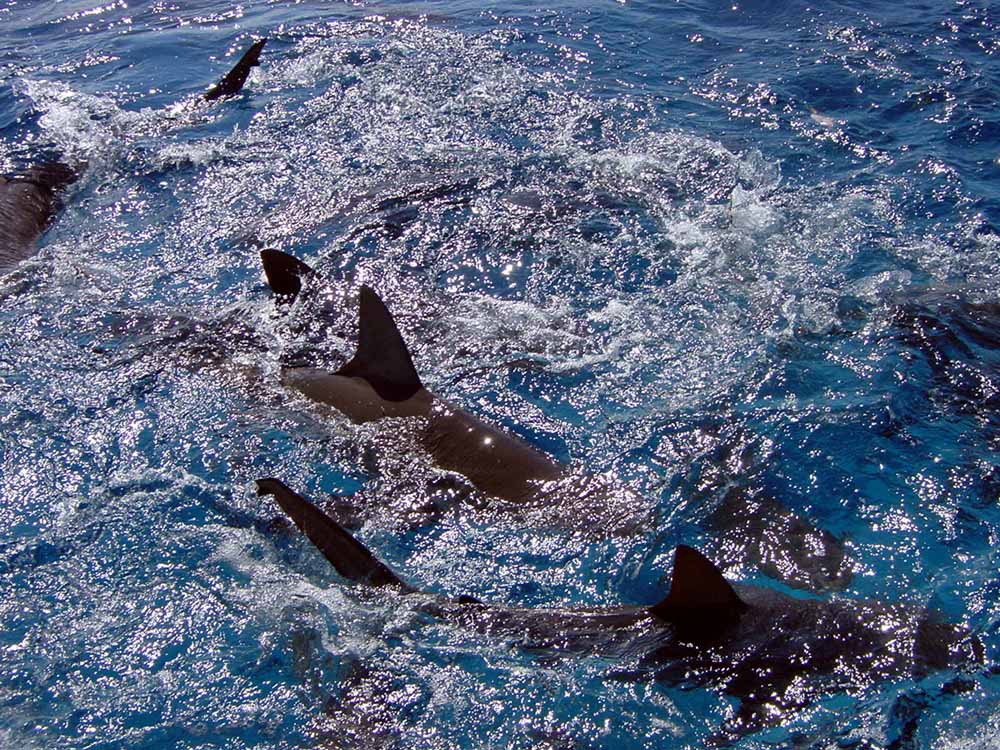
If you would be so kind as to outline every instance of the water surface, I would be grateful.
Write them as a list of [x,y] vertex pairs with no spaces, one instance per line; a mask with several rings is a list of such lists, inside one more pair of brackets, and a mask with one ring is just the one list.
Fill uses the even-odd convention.
[[[590,658],[547,659],[421,616],[392,595],[366,595],[348,587],[304,541],[271,523],[278,509],[252,492],[254,478],[274,475],[312,496],[360,494],[389,510],[371,515],[358,534],[408,581],[433,591],[525,606],[649,603],[664,595],[674,546],[767,548],[781,539],[752,540],[738,523],[721,532],[711,517],[727,487],[739,486],[750,503],[772,499],[844,539],[854,576],[840,596],[902,600],[939,609],[981,636],[991,666],[998,642],[998,376],[1000,216],[1000,19],[991,3],[551,2],[294,3],[0,2],[0,169],[9,173],[53,156],[87,167],[34,258],[0,282],[0,738],[4,747],[169,748],[351,746],[701,748],[736,708],[713,689],[677,690],[647,678],[621,679],[631,665]],[[627,540],[571,536],[460,507],[422,525],[406,519],[434,471],[405,454],[366,449],[385,437],[322,417],[280,389],[279,363],[303,350],[332,364],[351,354],[350,327],[325,334],[285,323],[264,286],[257,254],[265,246],[296,253],[331,281],[353,279],[374,285],[397,316],[427,386],[565,460],[618,478],[657,507],[651,530]],[[999,683],[985,669],[960,694],[944,689],[955,673],[841,689],[737,744],[743,747],[992,748],[1000,731]],[[271,39],[242,96],[213,108],[189,106],[258,37]],[[725,567],[728,577],[792,591],[744,554]]]

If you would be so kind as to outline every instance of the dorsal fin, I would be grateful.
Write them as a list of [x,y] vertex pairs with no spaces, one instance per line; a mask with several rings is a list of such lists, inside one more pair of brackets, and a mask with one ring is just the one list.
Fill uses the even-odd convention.
[[390,313],[378,295],[369,286],[362,286],[360,291],[358,347],[354,357],[335,374],[358,377],[367,381],[381,398],[391,401],[405,401],[414,395],[422,386],[405,343]]
[[680,544],[676,549],[670,591],[664,600],[649,609],[654,615],[666,621],[679,624],[690,625],[702,623],[725,624],[737,618],[746,609],[746,605],[714,564],[693,548]]
[[259,57],[262,50],[267,41],[266,37],[253,44],[230,71],[216,84],[205,93],[204,99],[210,101],[226,96],[234,95],[241,90],[249,74],[252,67],[259,66]]
[[396,585],[407,591],[415,590],[400,580],[395,574],[349,533],[307,499],[293,491],[278,478],[257,479],[258,496],[272,495],[297,526],[322,553],[341,575],[350,580],[373,586]]
[[302,285],[302,280],[314,274],[313,269],[305,263],[292,255],[273,249],[264,249],[260,253],[263,268],[269,286],[274,293],[280,296],[293,298],[300,293]]

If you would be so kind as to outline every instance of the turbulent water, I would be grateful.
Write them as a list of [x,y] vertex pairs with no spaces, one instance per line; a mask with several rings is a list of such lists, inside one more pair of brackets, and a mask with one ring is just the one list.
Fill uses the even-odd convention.
[[[698,748],[718,734],[738,705],[712,686],[670,685],[626,660],[534,653],[423,615],[394,594],[368,594],[349,585],[253,491],[253,479],[275,475],[311,497],[355,496],[363,511],[358,535],[406,580],[426,590],[518,606],[585,606],[656,602],[666,591],[673,547],[686,542],[722,563],[727,577],[806,596],[877,599],[933,607],[978,635],[987,649],[984,667],[882,681],[860,674],[733,743],[742,748],[990,748],[1000,743],[1000,684],[992,669],[1000,643],[1000,416],[1000,59],[1000,10],[985,0],[879,3],[581,1],[225,4],[0,0],[0,173],[57,158],[82,171],[35,256],[0,281],[0,746],[15,748],[401,747]],[[395,314],[427,387],[558,457],[647,498],[654,508],[642,533],[626,537],[568,533],[469,502],[426,504],[458,483],[398,444],[393,426],[354,427],[285,392],[279,381],[282,361],[343,362],[353,349],[353,301],[316,321],[274,305],[260,272],[260,248],[290,251],[315,266],[336,308],[344,287],[372,284]],[[270,39],[242,95],[210,106],[196,102],[256,38]],[[836,576],[810,576],[801,531],[840,547]]]

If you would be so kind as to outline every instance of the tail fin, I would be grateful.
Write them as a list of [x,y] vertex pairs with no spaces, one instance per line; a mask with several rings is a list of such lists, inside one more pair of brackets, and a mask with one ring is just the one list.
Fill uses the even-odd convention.
[[211,101],[226,96],[236,95],[242,88],[250,72],[251,68],[260,65],[259,56],[268,39],[264,38],[254,43],[231,70],[215,85],[205,93],[204,100]]
[[296,525],[322,553],[341,575],[350,580],[377,587],[391,585],[396,586],[409,593],[416,590],[402,581],[386,566],[374,557],[369,550],[356,540],[342,527],[322,512],[311,502],[293,491],[279,479],[266,478],[257,480],[258,496],[272,495],[280,506],[292,519]]
[[292,255],[273,249],[264,249],[260,253],[263,268],[269,285],[272,291],[279,296],[294,298],[301,292],[302,280],[311,276],[315,273],[312,268],[302,261]]
[[378,295],[369,286],[362,286],[360,291],[358,347],[354,357],[335,374],[358,377],[368,382],[381,398],[391,401],[406,401],[423,387],[413,364],[411,356],[401,335],[390,313]]
[[670,592],[666,598],[649,609],[651,613],[662,620],[694,631],[707,629],[711,631],[734,622],[747,607],[714,564],[693,548],[680,544],[676,549]]

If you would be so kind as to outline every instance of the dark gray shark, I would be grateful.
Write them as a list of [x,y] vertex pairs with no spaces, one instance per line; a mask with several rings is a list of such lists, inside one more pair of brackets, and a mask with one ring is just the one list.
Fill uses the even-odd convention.
[[[35,254],[38,241],[62,206],[62,196],[66,188],[78,179],[83,169],[83,165],[71,166],[58,161],[51,161],[35,165],[14,176],[0,176],[0,276],[12,271],[17,265]],[[203,96],[204,100],[211,101],[238,93],[242,88],[252,67],[259,65],[259,57],[267,38],[255,42],[234,67]]]
[[77,179],[77,173],[70,167],[57,161],[35,165],[19,175],[8,177],[0,176],[0,275],[6,274],[24,260],[34,254],[37,242],[61,206],[60,196],[63,190]]
[[[647,503],[633,492],[606,477],[593,477],[573,471],[519,440],[434,397],[422,387],[402,337],[385,306],[371,290],[362,289],[358,353],[350,363],[334,372],[314,367],[290,367],[282,372],[285,385],[319,403],[331,406],[357,423],[393,416],[424,417],[418,440],[439,467],[455,470],[488,495],[503,501],[490,504],[522,517],[533,517],[542,525],[624,534],[640,530],[650,513]],[[691,494],[705,507],[715,507],[707,522],[726,542],[713,551],[724,565],[752,564],[786,584],[815,591],[843,589],[851,580],[850,562],[845,556],[844,542],[791,511],[777,499],[754,492],[743,484],[752,462],[743,437],[727,448],[723,445],[695,475]],[[343,294],[331,295],[316,283],[314,269],[293,256],[276,250],[263,250],[261,256],[268,283],[280,304],[302,299],[307,318],[342,319],[339,308],[348,302]],[[346,502],[337,500],[337,520],[356,527],[357,515],[348,511]],[[420,494],[427,501],[417,513],[440,511],[431,491]]]
[[711,562],[694,549],[683,545],[676,548],[669,594],[654,605],[565,611],[525,609],[483,603],[472,597],[453,599],[420,592],[404,581],[333,520],[278,479],[258,479],[258,495],[270,495],[343,577],[365,585],[391,588],[412,599],[417,610],[480,632],[514,640],[521,647],[550,654],[588,654],[637,660],[644,674],[674,685],[712,687],[740,701],[740,709],[727,732],[739,735],[777,724],[793,709],[803,707],[822,695],[887,680],[917,677],[950,667],[960,668],[984,662],[982,643],[964,628],[945,622],[938,614],[910,605],[846,599],[826,600],[795,598],[765,587],[729,583]]
[[[497,500],[513,514],[543,525],[610,534],[631,534],[644,527],[650,515],[650,504],[630,489],[603,476],[585,474],[571,469],[529,444],[429,392],[421,382],[404,341],[388,309],[371,287],[362,286],[360,291],[358,347],[352,359],[335,372],[315,367],[284,367],[282,374],[283,385],[316,403],[327,405],[357,424],[392,418],[416,418],[416,441],[437,467],[464,476],[478,492]],[[260,253],[271,288],[284,299],[297,295],[313,270],[299,260],[273,249]]]
[[849,556],[845,539],[817,526],[806,517],[794,511],[767,490],[761,475],[769,458],[754,435],[735,420],[727,422],[722,426],[704,429],[702,439],[719,441],[702,456],[690,458],[682,492],[694,502],[703,524],[711,533],[713,540],[706,551],[722,569],[751,563],[764,573],[790,586],[819,593],[846,589],[853,577],[853,562]]

